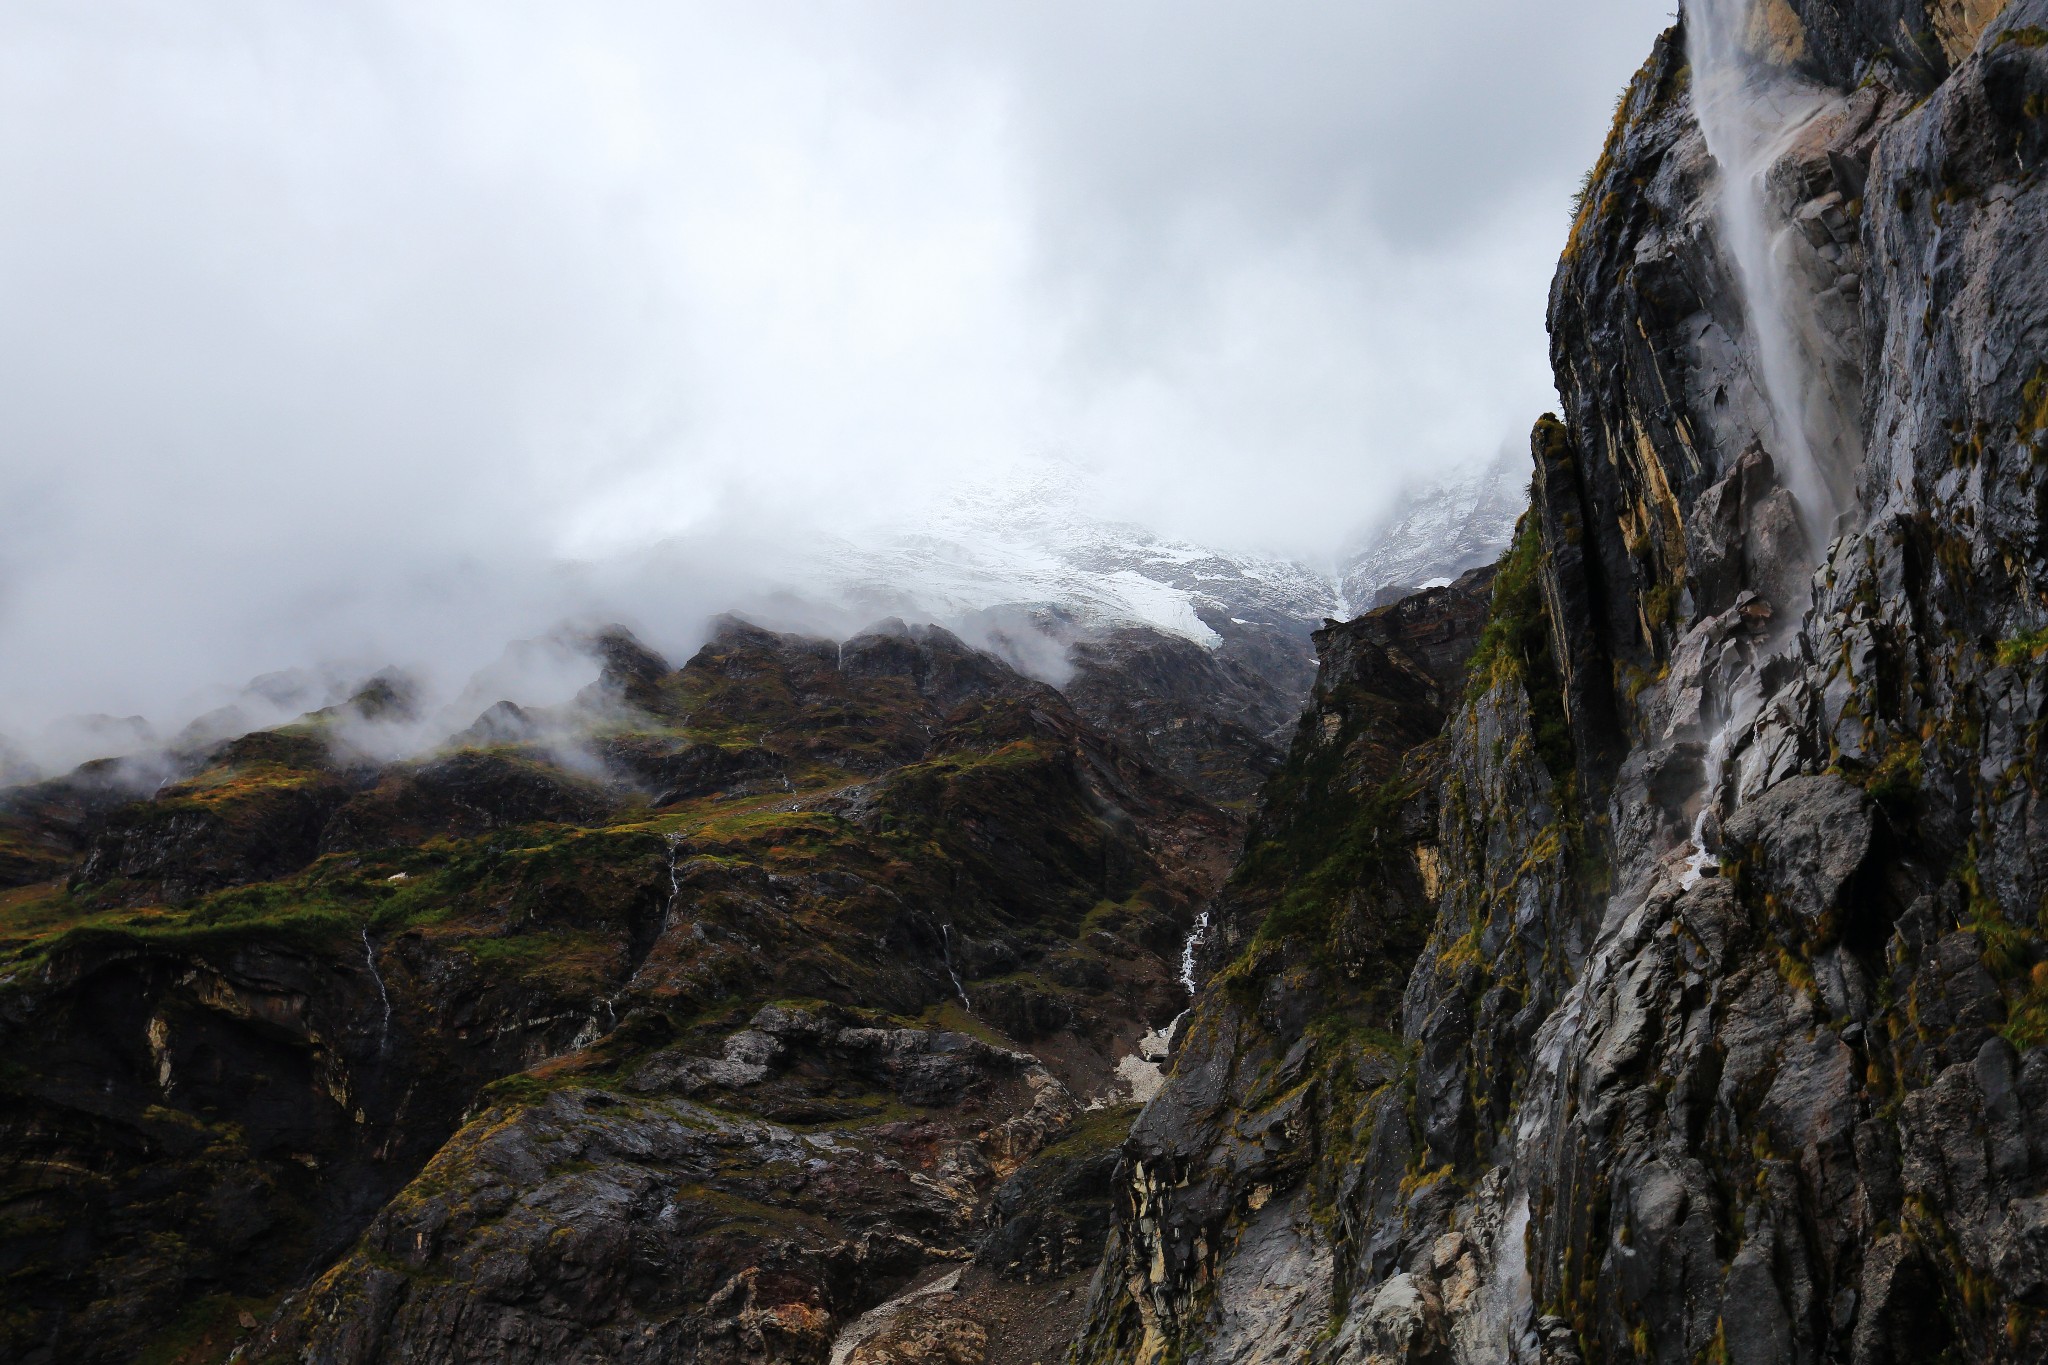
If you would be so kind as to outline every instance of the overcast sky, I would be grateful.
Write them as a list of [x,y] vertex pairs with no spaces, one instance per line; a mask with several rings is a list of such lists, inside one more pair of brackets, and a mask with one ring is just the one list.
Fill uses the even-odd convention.
[[208,684],[329,657],[483,656],[569,612],[619,610],[679,636],[813,535],[906,520],[953,488],[1050,456],[1084,472],[1106,511],[1224,546],[1323,554],[1417,472],[1488,460],[1552,403],[1542,311],[1574,184],[1598,151],[1614,98],[1670,16],[1670,0],[1472,0],[1460,5],[1324,0],[866,0],[862,3],[381,0],[12,0],[0,8],[0,732],[57,712],[172,708]]

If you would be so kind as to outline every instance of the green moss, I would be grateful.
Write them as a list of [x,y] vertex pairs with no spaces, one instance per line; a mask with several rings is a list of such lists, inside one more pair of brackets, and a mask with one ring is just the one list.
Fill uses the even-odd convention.
[[2048,961],[2035,965],[2027,975],[2023,985],[2008,1002],[2007,1020],[2001,1032],[2014,1047],[2022,1052],[2048,1042]]
[[500,937],[486,936],[468,940],[467,947],[472,959],[480,966],[501,973],[508,972],[527,977],[546,975],[578,979],[599,973],[617,956],[617,942],[611,935],[571,930],[526,933]]
[[1884,754],[1870,775],[1865,787],[1869,794],[1888,807],[1898,809],[1907,808],[1917,799],[1923,776],[1923,758],[1921,745],[1909,738],[1902,738]]
[[287,791],[301,790],[323,779],[323,774],[268,761],[250,764],[211,769],[185,782],[167,789],[152,802],[152,810],[169,813],[224,810],[244,802]]
[[1131,1128],[1144,1106],[1139,1103],[1110,1106],[1086,1113],[1057,1140],[1032,1159],[1034,1163],[1041,1161],[1059,1161],[1089,1158],[1118,1147],[1128,1138]]
[[1809,964],[1780,946],[1776,952],[1775,962],[1777,973],[1784,982],[1811,998],[1818,999],[1818,988]]
[[1336,783],[1308,821],[1297,819],[1284,844],[1265,843],[1242,864],[1235,880],[1242,884],[1287,868],[1293,875],[1282,874],[1286,887],[1263,920],[1257,938],[1272,943],[1291,938],[1319,944],[1328,934],[1335,915],[1347,896],[1356,892],[1391,857],[1408,851],[1399,834],[1398,817],[1402,808],[1417,795],[1419,784],[1410,778],[1395,778],[1377,787],[1366,800],[1344,799],[1349,793]]
[[1632,82],[1617,98],[1608,134],[1598,158],[1585,172],[1572,198],[1571,209],[1573,222],[1570,237],[1574,243],[1593,206],[1604,203],[1616,197],[1610,194],[1602,200],[1595,200],[1595,191],[1605,181],[1615,162],[1628,127],[1631,103],[1644,73],[1639,73],[1636,82]]
[[928,1008],[916,1022],[917,1026],[960,1033],[996,1047],[1008,1050],[1016,1048],[1016,1041],[1007,1037],[963,1008],[957,999],[948,999]]
[[327,908],[303,907],[253,920],[222,923],[180,922],[168,915],[163,923],[119,924],[100,919],[68,929],[36,948],[51,957],[71,952],[117,952],[125,947],[138,944],[188,949],[229,946],[253,940],[316,949],[327,947],[358,932],[360,921],[354,916]]
[[1659,583],[1649,589],[1644,595],[1644,618],[1653,629],[1661,629],[1673,620],[1677,595],[1676,587],[1667,583]]
[[1995,648],[1996,661],[2000,666],[2014,667],[2032,663],[2048,654],[2048,626],[2037,630],[2020,634],[1998,643]]
[[1454,972],[1466,967],[1477,967],[1484,964],[1479,945],[1481,929],[1477,925],[1443,948],[1438,954],[1437,963],[1440,970]]
[[1552,655],[1552,637],[1541,585],[1542,546],[1539,529],[1532,513],[1523,513],[1508,553],[1502,558],[1494,582],[1488,620],[1469,665],[1468,700],[1475,701],[1500,683],[1516,679],[1524,687],[1531,708],[1537,756],[1556,783],[1565,784],[1573,773],[1575,760],[1560,677]]
[[2029,26],[2008,29],[2000,33],[1993,45],[1994,50],[2009,45],[2032,49],[2048,45],[2048,29]]
[[1909,816],[1918,803],[1924,772],[1924,757],[1921,743],[1909,735],[1898,734],[1873,764],[1839,757],[1830,770],[1861,786],[1886,809],[1899,816]]
[[2036,444],[2048,428],[2048,364],[2040,364],[2021,388],[2021,410],[2016,423],[2016,432],[2021,441]]

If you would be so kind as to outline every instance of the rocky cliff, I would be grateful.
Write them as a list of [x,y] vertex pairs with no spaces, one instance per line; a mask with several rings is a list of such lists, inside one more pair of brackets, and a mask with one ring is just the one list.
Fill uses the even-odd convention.
[[[449,749],[391,764],[349,747],[352,723],[408,705],[389,681],[292,725],[194,749],[159,771],[102,763],[0,800],[0,1356],[13,1360],[936,1362],[1516,1363],[2033,1361],[2048,1358],[2048,845],[2039,736],[2048,704],[2048,186],[2048,0],[1696,0],[1632,82],[1582,196],[1552,291],[1549,328],[1563,411],[1534,428],[1530,505],[1502,562],[1316,633],[1319,674],[1283,757],[1253,660],[1146,633],[1092,636],[1066,696],[939,631],[891,626],[836,645],[730,624],[681,670],[616,634],[573,726],[494,706]],[[1238,803],[1265,774],[1249,824],[1204,797]]]
[[1661,42],[1622,100],[1555,277],[1549,323],[1564,412],[1535,428],[1533,501],[1475,633],[1457,589],[1404,603],[1472,652],[1462,684],[1401,645],[1384,613],[1322,635],[1322,680],[1223,900],[1204,987],[1167,1081],[1126,1144],[1115,1224],[1076,1355],[1080,1361],[1781,1362],[2033,1361],[2048,1358],[2048,839],[2040,828],[2048,584],[2043,495],[2048,393],[2048,2],[1701,0]]
[[1008,1318],[1069,1325],[1102,1240],[1114,1152],[1152,1075],[1145,1038],[1184,1007],[1180,948],[1237,846],[1240,826],[1041,685],[939,630],[891,625],[841,643],[777,635],[732,620],[680,670],[618,632],[597,641],[605,675],[580,702],[579,740],[513,705],[494,706],[451,748],[391,764],[347,744],[348,720],[407,705],[388,682],[294,724],[184,755],[160,787],[103,764],[0,800],[0,1212],[0,1358],[13,1361],[414,1360],[823,1360],[864,1311],[950,1267],[948,1331],[981,1340]]

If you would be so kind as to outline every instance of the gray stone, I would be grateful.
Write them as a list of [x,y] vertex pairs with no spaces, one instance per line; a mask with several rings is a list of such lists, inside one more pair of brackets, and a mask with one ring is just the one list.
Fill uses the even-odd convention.
[[1870,858],[1877,826],[1868,796],[1839,777],[1816,775],[1790,778],[1743,808],[1723,824],[1726,843],[1751,860],[1759,888],[1785,912],[1811,921],[1844,907],[1844,894]]

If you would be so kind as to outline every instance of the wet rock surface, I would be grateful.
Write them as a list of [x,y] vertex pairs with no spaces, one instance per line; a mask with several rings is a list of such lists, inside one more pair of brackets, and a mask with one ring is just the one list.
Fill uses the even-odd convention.
[[[1496,578],[1483,637],[1435,730],[1384,704],[1357,738],[1337,687],[1354,666],[1326,631],[1322,681],[1287,764],[1269,785],[1205,967],[1210,972],[1165,1086],[1126,1144],[1113,1232],[1077,1352],[1088,1361],[2032,1361],[2048,1354],[2041,1209],[2048,1186],[2048,971],[2040,821],[2044,559],[2041,489],[2044,204],[2033,160],[2048,6],[1794,3],[1753,7],[1749,50],[1825,88],[1762,173],[1810,386],[1844,421],[1812,444],[1815,468],[1791,463],[1720,208],[1725,187],[1697,127],[1687,33],[1667,34],[1624,100],[1556,278],[1549,321],[1564,412],[1535,430],[1533,506]],[[1797,489],[1828,489],[1850,512],[1812,527]],[[1307,783],[1322,731],[1342,742],[1335,777]],[[1277,861],[1263,832],[1308,831],[1307,852]],[[1383,794],[1318,827],[1345,785]]]

